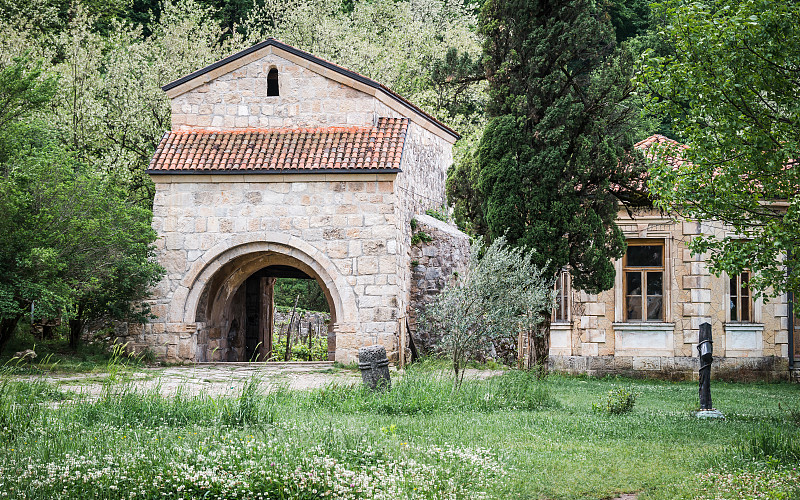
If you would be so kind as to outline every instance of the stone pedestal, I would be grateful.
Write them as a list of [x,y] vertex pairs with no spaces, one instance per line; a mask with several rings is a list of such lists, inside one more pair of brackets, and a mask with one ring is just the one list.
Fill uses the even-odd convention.
[[359,366],[364,384],[371,390],[389,390],[391,387],[391,380],[388,366],[389,362],[387,356],[385,347],[376,345],[359,348],[358,352]]
[[707,410],[701,410],[696,413],[696,417],[700,419],[725,419],[724,415],[719,410],[713,409],[709,409]]

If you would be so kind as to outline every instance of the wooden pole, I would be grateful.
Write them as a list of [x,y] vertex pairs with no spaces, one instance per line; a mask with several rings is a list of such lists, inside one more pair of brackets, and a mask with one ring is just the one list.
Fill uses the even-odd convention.
[[292,310],[289,323],[287,328],[286,347],[284,358],[284,361],[290,361],[291,357],[291,327],[293,322],[298,301],[299,301],[300,294],[298,294]]
[[276,281],[276,277],[266,277],[261,279],[260,284],[260,298],[259,305],[261,321],[259,335],[259,344],[258,355],[259,361],[267,361],[271,356],[274,328],[274,286]]

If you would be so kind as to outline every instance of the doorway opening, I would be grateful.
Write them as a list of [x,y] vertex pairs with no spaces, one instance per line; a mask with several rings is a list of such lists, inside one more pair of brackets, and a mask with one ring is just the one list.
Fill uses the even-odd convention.
[[257,271],[245,279],[233,296],[230,307],[230,326],[225,338],[227,346],[225,360],[232,361],[325,361],[332,359],[335,351],[335,339],[332,335],[330,307],[326,295],[316,279],[299,269],[285,265],[271,265]]

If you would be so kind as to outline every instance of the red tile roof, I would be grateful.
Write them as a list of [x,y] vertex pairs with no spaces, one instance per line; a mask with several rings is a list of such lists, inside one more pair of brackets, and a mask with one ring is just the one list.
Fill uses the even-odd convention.
[[282,129],[252,129],[223,131],[185,130],[167,132],[162,139],[151,161],[147,172],[153,174],[178,173],[294,173],[317,172],[399,172],[408,124],[408,118],[380,118],[375,127],[341,127]]
[[649,137],[635,144],[633,148],[643,151],[646,157],[652,160],[657,155],[661,157],[674,167],[680,166],[684,161],[682,152],[689,147],[665,136],[656,134]]

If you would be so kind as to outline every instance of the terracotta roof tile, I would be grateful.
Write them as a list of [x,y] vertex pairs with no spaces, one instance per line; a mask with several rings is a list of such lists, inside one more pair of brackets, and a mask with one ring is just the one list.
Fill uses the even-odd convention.
[[683,162],[683,158],[682,151],[688,149],[687,146],[665,136],[656,134],[649,137],[635,144],[633,148],[643,151],[646,157],[652,160],[657,155],[661,157],[674,167],[680,166]]
[[346,127],[271,129],[253,129],[218,131],[198,130],[174,131],[165,133],[149,165],[148,173],[287,173],[320,171],[337,172],[360,171],[399,172],[408,124],[408,118],[379,118],[377,125],[373,127]]

